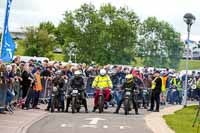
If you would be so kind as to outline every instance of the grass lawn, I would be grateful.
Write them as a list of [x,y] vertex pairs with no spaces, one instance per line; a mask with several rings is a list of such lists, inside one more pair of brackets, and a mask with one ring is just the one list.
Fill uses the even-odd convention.
[[52,60],[59,61],[64,61],[64,54],[55,53],[51,53],[53,54],[53,56]]
[[[189,60],[188,65],[189,63],[189,70],[200,69],[200,60]],[[184,70],[186,66],[186,61],[185,60],[181,60],[178,70]]]
[[[193,128],[192,126],[197,110],[198,107],[196,106],[190,106],[188,107],[178,111],[171,115],[167,115],[163,116],[170,128],[172,129],[177,133],[197,133],[198,120],[196,123],[195,127]],[[199,117],[200,119],[200,116]]]
[[[189,70],[191,70],[200,69],[200,60],[189,60],[188,64],[189,62]],[[186,60],[183,60],[183,58],[180,62],[178,69],[177,68],[178,71],[185,70],[186,64]],[[141,58],[136,58],[136,62],[133,62],[132,65],[141,67],[144,66]]]

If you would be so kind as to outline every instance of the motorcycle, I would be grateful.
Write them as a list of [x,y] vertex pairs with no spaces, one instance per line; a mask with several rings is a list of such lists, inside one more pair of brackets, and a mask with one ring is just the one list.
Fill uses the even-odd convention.
[[51,112],[54,112],[56,107],[59,113],[61,108],[62,112],[64,112],[64,94],[65,96],[64,91],[61,87],[60,89],[56,86],[55,85],[52,89],[51,100],[51,107],[50,105],[51,109]]
[[125,114],[126,115],[130,114],[129,113],[129,111],[131,111],[132,95],[132,89],[130,88],[125,88],[125,93],[123,99],[124,97],[124,104],[123,102]]
[[138,107],[140,108],[143,104],[144,97],[144,93],[147,93],[145,92],[147,91],[142,88],[141,88],[137,91],[135,91],[135,92],[137,99]]
[[104,95],[103,88],[100,88],[100,89],[98,97],[98,105],[99,113],[102,113],[104,108]]
[[105,102],[104,89],[105,88],[99,88],[98,102],[98,105],[99,113],[102,113],[105,107],[106,109],[107,107],[107,102]]
[[82,100],[80,100],[85,98],[84,92],[83,94],[82,90],[75,88],[74,88],[71,93],[72,101],[71,99],[72,113],[75,113],[76,111],[79,112],[81,108],[82,102]]

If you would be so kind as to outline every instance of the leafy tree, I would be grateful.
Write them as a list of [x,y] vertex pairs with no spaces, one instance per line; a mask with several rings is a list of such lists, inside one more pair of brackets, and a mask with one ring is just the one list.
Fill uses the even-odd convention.
[[26,50],[25,55],[32,56],[43,56],[51,58],[52,57],[51,52],[53,48],[54,45],[56,44],[55,39],[53,35],[48,33],[48,31],[44,29],[40,29],[36,27],[31,27],[27,28],[25,33],[26,39],[25,37],[24,43],[26,46]]
[[149,17],[141,24],[139,32],[139,42],[137,46],[137,52],[139,56],[143,58],[144,64],[148,66],[161,67],[166,67],[177,68],[182,55],[181,56],[183,42],[180,41],[180,34],[175,31],[172,26],[171,26],[166,22],[162,21],[158,21],[155,17]]
[[38,29],[42,30],[46,30],[49,34],[53,34],[54,33],[56,29],[53,23],[48,21],[46,22],[41,22],[39,25]]
[[[94,5],[88,4],[84,4],[79,8],[72,12],[67,11],[65,14],[64,19],[58,26],[57,35],[64,40],[60,39],[60,43],[64,45],[64,49],[69,46],[69,42],[75,42],[79,51],[78,58],[79,61],[89,63],[92,61],[94,61],[100,64],[114,63],[115,64],[128,64],[133,58],[134,53],[133,49],[135,44],[135,40],[137,39],[137,33],[136,33],[138,26],[139,22],[138,18],[134,12],[125,8],[120,8],[118,9],[110,4],[106,4],[101,6],[99,11],[95,9]],[[65,59],[68,60],[68,58]]]

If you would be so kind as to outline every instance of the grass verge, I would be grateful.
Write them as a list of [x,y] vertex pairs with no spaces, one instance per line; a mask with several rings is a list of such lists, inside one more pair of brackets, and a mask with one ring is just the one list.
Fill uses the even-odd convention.
[[[174,114],[170,115],[164,115],[163,117],[166,121],[166,122],[169,126],[172,129],[177,133],[197,133],[198,122],[200,121],[197,121],[195,127],[192,127],[193,122],[197,111],[198,106],[190,106],[188,107],[187,107],[181,110],[175,112]],[[198,120],[200,120],[199,118]],[[200,116],[199,117],[200,119]]]

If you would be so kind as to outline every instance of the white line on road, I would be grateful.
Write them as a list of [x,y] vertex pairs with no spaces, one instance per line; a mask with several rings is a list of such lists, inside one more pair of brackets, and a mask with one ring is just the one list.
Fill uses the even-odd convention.
[[107,129],[109,127],[106,125],[104,125],[103,128]]
[[72,124],[61,124],[60,127],[65,128],[63,127],[68,127],[68,128],[72,127]]
[[120,126],[120,129],[124,129],[124,126]]
[[66,124],[61,124],[61,127],[66,127]]
[[90,123],[88,124],[95,125],[97,124],[99,120],[104,120],[106,119],[98,118],[88,118],[84,120],[90,120]]

